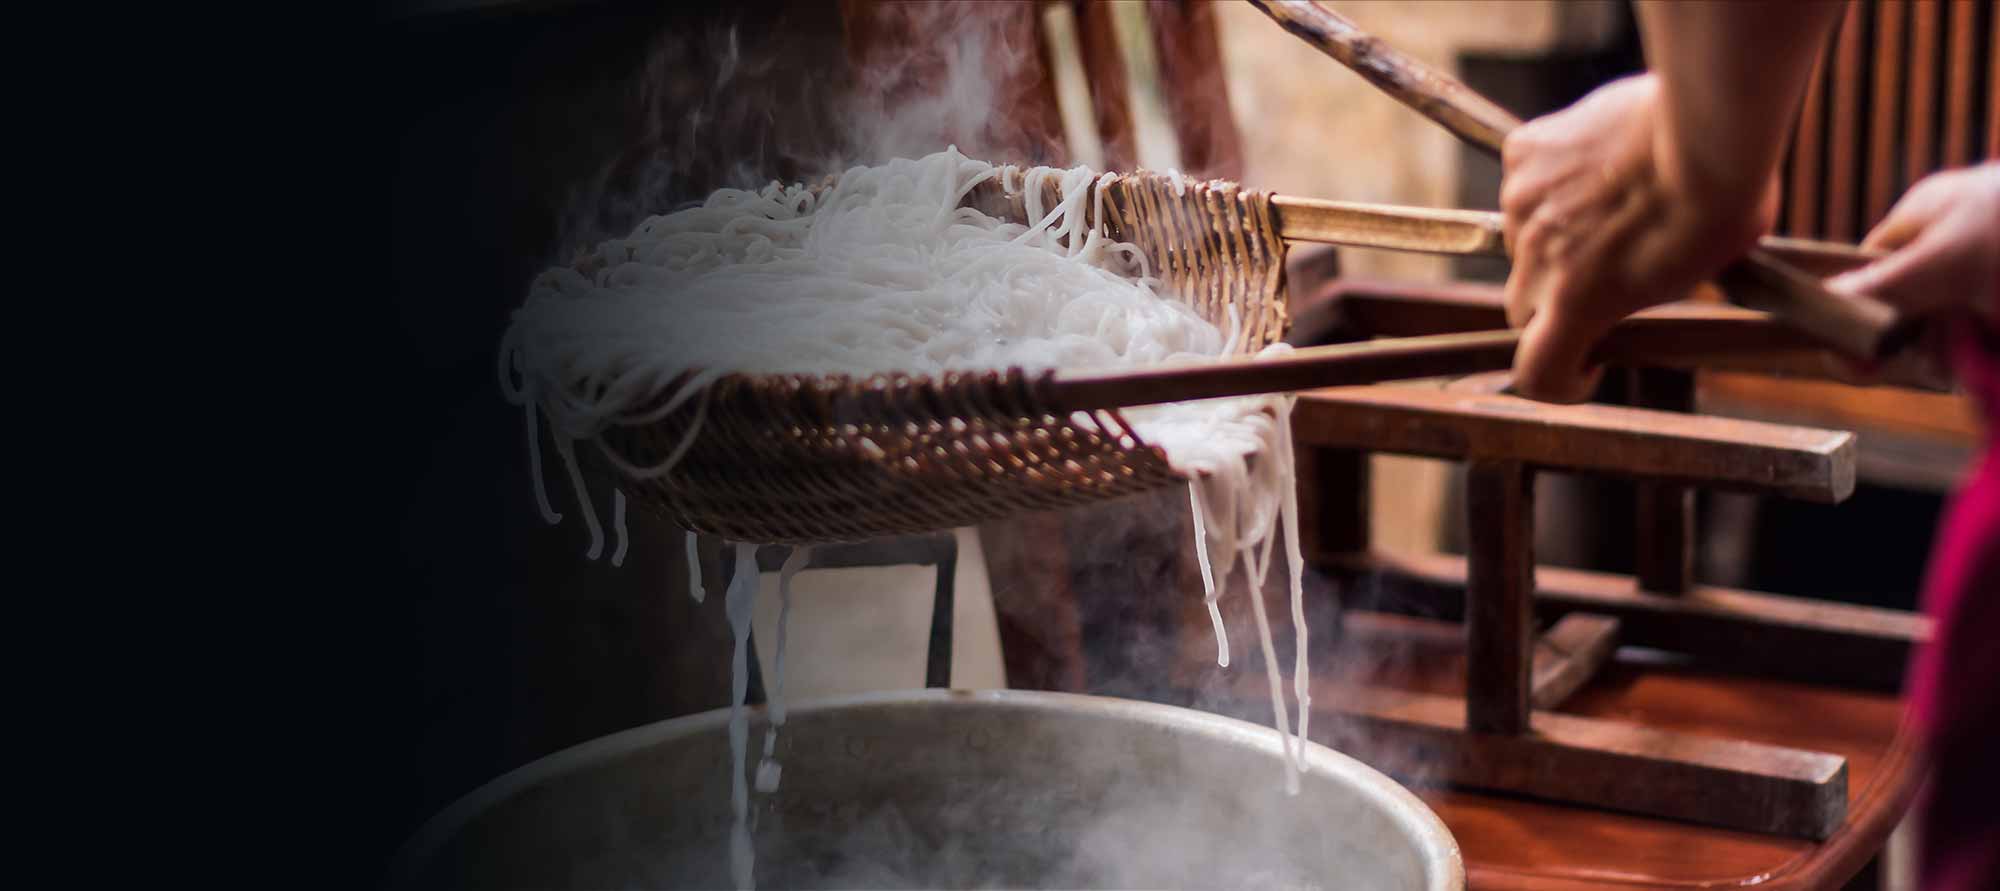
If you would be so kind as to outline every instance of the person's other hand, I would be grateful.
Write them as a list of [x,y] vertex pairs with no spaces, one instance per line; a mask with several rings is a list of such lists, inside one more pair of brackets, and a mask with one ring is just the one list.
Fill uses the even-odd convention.
[[1827,287],[1840,292],[1869,295],[1894,305],[1913,316],[1948,316],[1969,310],[1991,322],[2000,318],[2000,160],[1934,174],[1914,184],[1867,236],[1862,247],[1890,251],[1886,257],[1828,280]]
[[1753,245],[1775,220],[1778,198],[1776,173],[1751,186],[1738,181],[1741,172],[1700,171],[1676,155],[1660,118],[1659,85],[1654,75],[1640,75],[1605,85],[1569,108],[1522,125],[1504,143],[1501,204],[1513,268],[1505,288],[1509,324],[1525,328],[1513,368],[1517,393],[1550,401],[1578,401],[1589,397],[1597,374],[1587,366],[1588,353],[1619,319],[1645,307],[1681,299]]

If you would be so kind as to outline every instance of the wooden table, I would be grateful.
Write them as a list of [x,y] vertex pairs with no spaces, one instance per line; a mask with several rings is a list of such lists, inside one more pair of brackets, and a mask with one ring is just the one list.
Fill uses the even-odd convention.
[[[1665,889],[1756,887],[1761,890],[1842,888],[1881,851],[1912,799],[1920,775],[1901,721],[1901,700],[1892,694],[1735,676],[1684,664],[1668,664],[1641,651],[1625,650],[1557,710],[1562,713],[1630,721],[1650,727],[1810,749],[1845,756],[1849,769],[1849,815],[1832,837],[1820,843],[1423,784],[1422,777],[1404,777],[1448,825],[1462,848],[1471,889],[1565,891],[1584,888]],[[1340,698],[1363,684],[1442,695],[1464,694],[1463,628],[1455,623],[1352,610],[1338,640],[1314,640],[1314,740],[1332,744],[1338,732]],[[1211,642],[1191,641],[1182,663],[1201,666],[1181,678],[1196,689],[1230,690],[1224,710],[1261,724],[1270,722],[1268,690],[1257,659],[1237,660],[1233,669],[1215,669]]]

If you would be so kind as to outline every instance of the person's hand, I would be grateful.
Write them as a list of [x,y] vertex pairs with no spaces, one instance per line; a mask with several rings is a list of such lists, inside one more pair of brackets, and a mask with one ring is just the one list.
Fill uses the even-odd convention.
[[1522,125],[1504,143],[1501,204],[1513,268],[1505,289],[1509,323],[1525,329],[1514,365],[1516,393],[1553,402],[1586,399],[1595,385],[1596,372],[1587,366],[1588,353],[1619,319],[1648,306],[1679,300],[1753,245],[1775,219],[1778,197],[1775,171],[1746,186],[1739,171],[1701,171],[1676,154],[1663,124],[1658,82],[1653,75],[1639,75],[1606,85],[1569,108]]
[[1968,310],[1991,322],[2000,318],[2000,161],[1933,174],[1915,184],[1865,238],[1862,247],[1890,251],[1887,257],[1827,280],[1828,288],[1841,292],[1869,295],[1901,308],[1907,315],[1925,317],[1951,316]]

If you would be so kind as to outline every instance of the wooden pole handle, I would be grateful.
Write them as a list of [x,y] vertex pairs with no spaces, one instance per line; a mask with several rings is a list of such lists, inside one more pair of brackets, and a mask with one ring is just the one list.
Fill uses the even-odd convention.
[[[1157,366],[1141,369],[1055,375],[1047,383],[1053,410],[1068,412],[1379,383],[1385,381],[1474,374],[1511,368],[1520,337],[1518,330],[1500,329],[1354,342],[1301,348],[1265,358],[1239,357],[1216,363]],[[1641,315],[1623,320],[1596,346],[1592,362],[1639,366],[1662,364],[1678,367],[1755,352],[1808,348],[1806,336],[1775,324],[1769,316],[1746,312],[1735,318],[1689,318]]]
[[[1278,234],[1288,240],[1395,250],[1460,255],[1505,256],[1501,213],[1490,211],[1426,208],[1274,195],[1272,199]],[[1841,243],[1769,236],[1760,240],[1758,248],[1812,276],[1830,276],[1882,258],[1886,253]]]
[[1466,142],[1498,155],[1506,135],[1521,123],[1518,118],[1455,79],[1441,73],[1359,29],[1352,21],[1307,0],[1251,0],[1252,4],[1289,31],[1343,64],[1384,92],[1441,125]]
[[[1460,82],[1394,49],[1358,28],[1353,22],[1309,0],[1251,0],[1261,11],[1285,28],[1351,69],[1394,98],[1446,128],[1465,141],[1499,157],[1507,136],[1521,121]],[[1766,252],[1754,250],[1720,274],[1718,283],[1740,304],[1771,311],[1851,357],[1870,360],[1882,358],[1914,340],[1915,325],[1890,306],[1868,297],[1834,294],[1806,273],[1787,265]]]

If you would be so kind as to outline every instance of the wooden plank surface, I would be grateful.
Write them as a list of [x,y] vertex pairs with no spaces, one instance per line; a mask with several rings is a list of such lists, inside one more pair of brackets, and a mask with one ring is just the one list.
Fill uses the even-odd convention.
[[[1882,846],[1903,815],[1921,774],[1909,738],[1898,735],[1903,709],[1895,694],[1733,675],[1634,658],[1626,650],[1561,706],[1562,714],[1638,723],[1659,730],[1825,752],[1848,760],[1848,819],[1823,843],[1442,785],[1440,772],[1417,762],[1401,778],[1444,820],[1461,847],[1472,891],[1691,891],[1698,888],[1756,887],[1760,891],[1816,891],[1843,887]],[[1338,643],[1315,646],[1313,739],[1337,747],[1342,703],[1362,685],[1459,698],[1464,680],[1464,642],[1460,623],[1349,610]],[[1175,669],[1196,674],[1205,706],[1256,721],[1269,720],[1268,686],[1255,665],[1215,670],[1212,644],[1202,640]]]
[[1853,491],[1854,446],[1852,433],[1603,405],[1553,405],[1512,397],[1454,393],[1417,387],[1346,387],[1311,391],[1301,395],[1293,416],[1294,434],[1301,444],[1370,450],[1458,460],[1518,461],[1537,467],[1576,470],[1775,494],[1823,503],[1837,503]]

